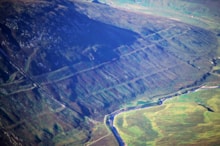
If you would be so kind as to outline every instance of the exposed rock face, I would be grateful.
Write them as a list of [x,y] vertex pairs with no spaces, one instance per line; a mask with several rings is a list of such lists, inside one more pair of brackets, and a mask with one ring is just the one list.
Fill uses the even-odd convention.
[[[104,115],[117,109],[122,104],[134,100],[139,94],[145,94],[147,101],[157,95],[173,92],[185,87],[197,84],[211,68],[210,60],[213,58],[217,43],[215,35],[207,30],[175,21],[149,15],[145,15],[118,10],[102,4],[72,1],[61,1],[57,0],[52,2],[46,1],[35,2],[29,1],[0,1],[0,14],[0,76],[0,115],[1,139],[7,139],[17,144],[32,145],[40,144],[47,145],[58,144],[62,145],[67,144],[79,145],[89,140],[92,125],[87,119],[103,120]],[[15,135],[11,137],[3,135],[5,133]]]

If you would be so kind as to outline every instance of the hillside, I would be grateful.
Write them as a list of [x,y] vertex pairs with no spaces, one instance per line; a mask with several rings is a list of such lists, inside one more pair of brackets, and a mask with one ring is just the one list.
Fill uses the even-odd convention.
[[66,1],[56,0],[52,2],[44,0],[36,2],[29,0],[11,1],[2,0],[0,4],[0,74],[0,141],[5,145],[82,145],[96,137],[100,138],[104,135],[94,135],[94,128],[102,122],[105,115],[117,109],[122,105],[137,99],[142,95],[147,95],[145,101],[157,100],[157,95],[171,93],[190,86],[200,85],[204,79],[208,77],[213,64],[213,58],[217,58],[216,53],[218,45],[216,34],[209,30],[163,17],[129,11],[112,7],[108,5],[84,1]]
[[216,29],[219,33],[219,29],[220,25],[219,26],[220,18],[220,10],[219,8],[220,4],[218,0],[156,0],[158,1],[150,0],[99,0],[102,2],[110,5],[114,7],[117,7],[133,11],[150,14],[153,15],[157,15],[187,23],[206,28]]

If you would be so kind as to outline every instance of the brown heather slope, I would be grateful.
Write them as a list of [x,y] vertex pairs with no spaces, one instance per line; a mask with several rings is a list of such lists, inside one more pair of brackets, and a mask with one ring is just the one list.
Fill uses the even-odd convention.
[[215,57],[215,52],[217,48],[217,40],[215,34],[207,30],[194,26],[156,16],[134,13],[113,8],[106,5],[88,2],[70,1],[61,1],[57,0],[52,2],[42,0],[41,3],[17,1],[0,1],[0,8],[0,85],[0,140],[5,141],[5,145],[82,145],[97,136],[104,137],[98,134],[94,135],[95,127],[103,121],[104,115],[118,109],[121,105],[136,99],[138,95],[146,94],[146,101],[155,100],[154,96],[170,93],[189,86],[198,85],[208,76],[212,66],[211,60]]

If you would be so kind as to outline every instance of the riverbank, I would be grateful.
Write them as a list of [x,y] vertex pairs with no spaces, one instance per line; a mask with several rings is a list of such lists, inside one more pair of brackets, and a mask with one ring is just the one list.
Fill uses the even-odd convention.
[[[198,87],[193,87],[183,92],[179,91],[175,93],[166,95],[166,96],[159,98],[157,102],[154,102],[141,105],[132,107],[123,108],[113,112],[105,117],[105,123],[110,130],[111,130],[117,141],[119,145],[119,146],[123,146],[126,145],[119,133],[114,122],[116,116],[125,112],[141,110],[146,108],[153,107],[161,105],[168,99],[170,99],[175,96],[179,96],[189,94],[194,92],[203,91],[201,90],[216,89],[220,87],[218,86],[196,86]],[[199,106],[199,103],[198,104]]]
[[[115,128],[124,141],[122,142],[129,144],[128,141],[134,145],[141,145],[138,142],[143,144],[144,138],[145,142],[149,142],[148,145],[152,145],[157,139],[162,139],[167,136],[171,138],[171,141],[174,140],[172,136],[177,135],[176,139],[180,142],[182,136],[183,140],[186,136],[180,134],[174,129],[182,129],[183,130],[191,127],[195,128],[195,133],[190,134],[192,137],[197,136],[207,131],[197,131],[196,129],[201,129],[196,126],[202,125],[206,123],[210,128],[210,130],[219,125],[215,118],[217,114],[219,115],[220,108],[217,104],[220,100],[219,98],[220,94],[219,85],[214,88],[201,88],[201,90],[197,91],[171,98],[159,106],[151,106],[151,108],[144,108],[127,112],[122,113],[115,115],[113,123],[114,128]],[[167,132],[167,135],[163,135],[160,130]],[[210,121],[204,120],[207,118],[214,119]],[[173,133],[175,135],[169,135],[169,132]],[[212,110],[207,109],[209,106]],[[210,98],[206,97],[210,94]],[[139,142],[141,138],[143,141]],[[214,126],[212,122],[216,124]]]

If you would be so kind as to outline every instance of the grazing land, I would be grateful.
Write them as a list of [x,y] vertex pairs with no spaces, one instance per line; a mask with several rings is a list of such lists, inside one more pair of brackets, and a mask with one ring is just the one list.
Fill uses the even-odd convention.
[[220,89],[204,89],[204,88],[195,92],[178,96],[168,100],[162,105],[144,109],[127,112],[119,114],[116,118],[114,123],[125,142],[128,146],[149,145],[167,146],[174,145],[194,145],[192,146],[199,145],[197,146],[206,145],[219,145],[220,131]]

